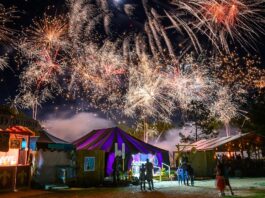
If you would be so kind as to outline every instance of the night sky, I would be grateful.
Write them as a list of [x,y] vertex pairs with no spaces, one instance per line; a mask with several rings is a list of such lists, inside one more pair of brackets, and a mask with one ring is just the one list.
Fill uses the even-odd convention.
[[[32,23],[32,19],[42,17],[44,12],[52,14],[58,14],[67,12],[67,6],[64,0],[0,0],[0,2],[7,7],[11,6],[15,6],[17,9],[19,18],[15,19],[13,24],[9,24],[9,26],[17,30],[18,34],[22,28],[28,26]],[[16,51],[8,44],[2,44],[0,50],[0,54],[5,54],[6,52],[9,56],[9,62],[10,68],[6,68],[5,70],[0,72],[0,103],[6,103],[6,101],[10,96],[12,100],[12,98],[16,95],[19,82],[19,73],[23,70],[23,65],[17,65],[14,60],[16,55]],[[67,102],[62,98],[58,97],[53,102],[49,102],[43,105],[40,116],[42,119],[47,112],[54,112],[57,108],[69,110],[74,107],[84,105],[82,101],[75,101]],[[262,36],[257,44],[257,52],[253,52],[259,55],[262,59],[263,64],[265,61],[265,48],[263,44],[265,36]],[[121,16],[118,22],[125,23]],[[30,114],[30,111],[24,111],[28,114]],[[128,27],[130,28],[130,24]],[[141,14],[138,15],[141,16]]]

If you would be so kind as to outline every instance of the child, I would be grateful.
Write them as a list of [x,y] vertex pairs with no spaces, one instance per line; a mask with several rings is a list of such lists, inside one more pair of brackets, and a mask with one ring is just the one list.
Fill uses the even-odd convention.
[[182,185],[183,179],[183,170],[180,165],[177,170],[177,177],[179,185]]
[[142,166],[140,168],[140,174],[139,178],[140,182],[141,190],[145,190],[145,180],[146,176],[145,173],[146,169],[144,164],[142,164]]

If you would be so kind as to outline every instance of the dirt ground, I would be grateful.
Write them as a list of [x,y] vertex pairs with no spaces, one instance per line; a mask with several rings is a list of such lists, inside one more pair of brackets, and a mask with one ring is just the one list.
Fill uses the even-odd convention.
[[[139,186],[134,186],[115,188],[91,188],[81,189],[75,188],[64,190],[51,191],[33,190],[27,190],[15,192],[4,193],[0,193],[0,198],[90,198],[94,197],[101,198],[168,198],[213,198],[218,197],[218,193],[215,188],[215,180],[206,180],[202,181],[195,181],[195,187],[183,186],[179,186],[176,181],[163,182],[155,181],[155,191],[150,191],[142,192]],[[265,178],[249,178],[245,179],[231,179],[230,182],[234,190],[236,197],[248,197],[246,198],[256,197],[255,194],[258,190],[259,194],[258,198],[265,198]],[[231,195],[227,190],[225,195]]]

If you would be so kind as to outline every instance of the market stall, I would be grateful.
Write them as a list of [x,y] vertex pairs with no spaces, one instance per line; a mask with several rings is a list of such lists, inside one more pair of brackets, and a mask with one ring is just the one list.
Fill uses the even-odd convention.
[[230,167],[230,171],[232,176],[264,176],[265,171],[265,137],[254,133],[245,133],[232,136],[224,137],[219,137],[211,139],[203,139],[198,141],[191,144],[181,145],[177,145],[177,150],[174,156],[177,162],[178,160],[184,157],[188,158],[188,160],[192,165],[195,173],[197,177],[212,177],[215,173],[216,161],[217,157],[219,157],[226,160]]
[[48,185],[66,184],[70,183],[75,178],[74,165],[74,153],[75,147],[71,144],[67,142],[52,135],[46,131],[42,130],[43,131],[39,131],[39,137],[31,137],[31,145],[32,155],[34,156],[33,165],[33,174],[32,181],[36,186],[31,187],[44,187]]
[[31,165],[30,152],[29,153],[30,136],[35,136],[35,133],[26,127],[20,126],[14,126],[8,128],[4,130],[0,130],[0,191],[6,191],[20,189],[29,187],[30,182],[31,168],[30,170]]

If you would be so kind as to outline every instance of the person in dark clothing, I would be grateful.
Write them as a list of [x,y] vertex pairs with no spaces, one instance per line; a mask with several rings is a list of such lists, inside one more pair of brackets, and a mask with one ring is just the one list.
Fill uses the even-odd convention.
[[186,162],[185,161],[182,165],[183,173],[183,177],[184,185],[189,185],[189,180],[188,167]]
[[146,179],[148,183],[149,187],[149,190],[154,190],[153,179],[153,165],[150,161],[149,163],[149,159],[146,160],[146,166],[145,164],[146,170]]
[[113,163],[113,183],[116,184],[120,182],[120,173],[122,165],[122,161],[121,156],[116,156]]
[[145,175],[146,169],[144,164],[142,164],[142,166],[140,168],[140,174],[139,178],[140,182],[141,190],[146,190],[145,185],[146,173]]
[[191,184],[191,186],[194,186],[194,171],[191,165],[189,163],[187,166],[187,169],[189,177]]
[[228,186],[232,196],[233,195],[234,195],[232,188],[230,184],[229,177],[229,169],[227,161],[225,161],[224,164],[224,173],[225,185]]

